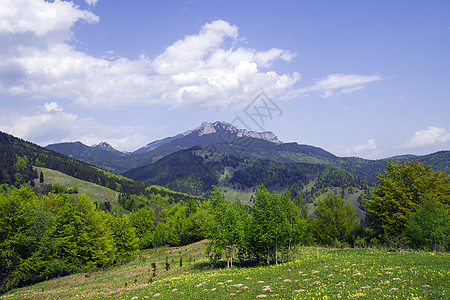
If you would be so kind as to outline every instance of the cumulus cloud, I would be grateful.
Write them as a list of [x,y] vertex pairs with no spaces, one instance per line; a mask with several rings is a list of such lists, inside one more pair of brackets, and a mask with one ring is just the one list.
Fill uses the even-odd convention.
[[15,136],[18,136],[26,140],[30,140],[43,146],[57,142],[65,142],[80,141],[87,145],[91,145],[106,141],[119,150],[131,151],[143,146],[143,142],[149,139],[145,134],[163,129],[159,128],[152,129],[139,126],[105,126],[89,118],[81,118],[76,114],[65,112],[63,107],[56,102],[49,102],[39,107],[30,107],[21,111],[9,111],[0,115],[0,124],[9,124],[7,125],[0,125],[0,131],[7,132]]
[[77,125],[78,117],[73,114],[64,112],[62,108],[55,102],[51,102],[34,109],[35,113],[30,110],[18,112],[11,112],[7,114],[3,114],[0,118],[1,124],[9,124],[7,125],[0,126],[0,130],[28,140],[39,141],[45,141],[51,137],[52,139],[60,140],[66,137]]
[[[174,108],[185,109],[223,110],[240,104],[251,99],[262,90],[274,97],[285,95],[292,95],[292,87],[300,78],[300,74],[279,74],[269,68],[277,61],[289,62],[295,55],[289,51],[275,48],[267,50],[258,50],[239,46],[240,39],[237,26],[222,20],[217,20],[203,25],[198,33],[187,36],[164,49],[162,53],[153,59],[142,56],[137,59],[94,57],[78,50],[70,43],[73,35],[72,26],[77,22],[82,21],[91,24],[99,22],[99,17],[92,13],[81,9],[70,2],[61,1],[47,2],[40,0],[1,0],[3,9],[0,13],[0,37],[4,42],[0,48],[0,93],[36,99],[54,98],[89,107],[116,108],[124,105],[161,104]],[[98,1],[86,0],[89,4],[94,5]]]
[[445,142],[450,140],[450,134],[444,128],[440,128],[431,126],[426,129],[415,132],[408,142],[403,147],[410,148],[417,148],[436,144]]
[[344,74],[329,74],[326,78],[318,80],[314,85],[307,87],[299,89],[298,92],[302,94],[307,94],[313,92],[318,92],[322,98],[327,98],[333,96],[337,96],[341,95],[350,94],[355,91],[360,90],[367,84],[373,82],[378,81],[384,79],[378,75],[366,75]]
[[[26,45],[24,38],[45,39],[50,37],[53,42],[70,38],[71,34],[71,28],[76,21],[83,20],[91,24],[99,21],[99,17],[90,12],[78,9],[72,2],[68,2],[57,0],[52,3],[41,0],[1,0],[2,11],[0,9],[0,35],[3,37],[11,37]],[[32,45],[34,41],[27,43]]]

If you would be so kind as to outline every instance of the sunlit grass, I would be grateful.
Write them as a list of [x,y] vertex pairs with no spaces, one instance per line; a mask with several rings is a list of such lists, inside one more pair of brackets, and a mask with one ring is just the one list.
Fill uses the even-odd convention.
[[[80,274],[49,281],[25,288],[15,290],[4,296],[9,299],[31,298],[36,299],[76,298],[95,299],[115,298],[136,300],[157,297],[164,299],[240,299],[267,298],[290,299],[347,299],[351,298],[372,299],[446,299],[449,293],[450,271],[450,253],[432,253],[412,251],[400,252],[392,252],[376,250],[331,249],[311,247],[300,247],[295,251],[293,261],[283,264],[259,267],[226,269],[221,268],[211,269],[203,254],[205,241],[184,247],[176,248],[161,248],[144,251],[129,264],[93,274]],[[157,276],[150,282],[152,272],[151,265],[152,261],[157,263]],[[168,272],[164,268],[166,255],[171,265]],[[183,256],[183,267],[179,266],[179,256]]]
[[[39,167],[35,167],[38,173],[38,174],[42,171],[44,175],[45,183],[49,184],[53,184],[58,183],[69,188],[76,186],[78,189],[78,195],[85,194],[89,196],[94,202],[101,203],[107,200],[113,203],[118,203],[118,193],[108,188],[86,181],[75,178],[55,170],[44,168]],[[39,185],[39,178],[34,181]]]

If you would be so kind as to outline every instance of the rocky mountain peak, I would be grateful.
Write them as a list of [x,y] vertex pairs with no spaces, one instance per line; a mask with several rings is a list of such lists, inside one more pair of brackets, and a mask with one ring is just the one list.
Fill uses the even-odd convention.
[[199,136],[216,133],[225,130],[235,134],[239,137],[245,137],[243,136],[250,137],[260,139],[272,142],[276,144],[282,144],[282,143],[273,132],[269,131],[263,132],[250,131],[246,129],[239,129],[235,127],[235,126],[231,124],[226,122],[217,121],[213,123],[209,122],[204,122],[198,127],[192,130],[187,131],[182,135],[186,136],[192,134],[196,134]]
[[90,147],[94,148],[98,148],[108,150],[115,150],[111,145],[106,142],[101,142],[98,144],[93,145]]

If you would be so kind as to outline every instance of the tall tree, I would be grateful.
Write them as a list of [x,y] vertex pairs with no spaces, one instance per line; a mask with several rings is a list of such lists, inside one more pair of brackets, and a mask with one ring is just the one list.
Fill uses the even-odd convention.
[[224,194],[219,191],[216,187],[213,187],[213,194],[209,206],[210,218],[207,224],[207,236],[210,240],[210,247],[216,251],[224,251],[228,268],[232,267],[234,252],[236,248],[244,244],[244,217],[246,213],[239,201],[230,204],[225,198]]
[[359,222],[356,217],[354,209],[350,204],[345,204],[343,199],[336,195],[328,193],[327,196],[319,201],[317,206],[313,212],[313,217],[314,221],[313,226],[313,237],[316,242],[321,245],[332,245],[337,241],[343,242],[345,236],[357,226]]
[[130,223],[136,230],[135,232],[136,236],[139,240],[139,248],[142,249],[149,248],[152,243],[152,237],[153,231],[155,227],[155,219],[154,215],[153,210],[149,210],[145,208],[141,208],[141,209],[134,211],[128,216]]
[[250,234],[251,246],[251,250],[258,259],[265,257],[267,264],[270,264],[270,258],[274,239],[271,218],[273,208],[272,203],[272,198],[270,194],[267,190],[264,185],[258,187],[255,197],[255,201],[251,215],[251,224],[250,222],[251,229]]
[[53,217],[42,210],[42,203],[39,198],[35,195],[30,187],[20,189],[7,196],[0,194],[0,292],[3,292],[11,288],[39,280],[40,274],[44,273],[44,269],[46,264],[46,257],[49,253],[48,241],[52,234]]
[[446,173],[432,171],[431,166],[426,167],[420,162],[413,160],[401,164],[398,162],[388,162],[385,173],[378,176],[380,182],[374,194],[371,198],[365,200],[369,224],[373,229],[380,239],[385,239],[391,237],[397,237],[401,234],[405,227],[411,214],[417,212],[424,203],[429,199],[433,199],[439,203],[449,212],[450,206],[450,179]]

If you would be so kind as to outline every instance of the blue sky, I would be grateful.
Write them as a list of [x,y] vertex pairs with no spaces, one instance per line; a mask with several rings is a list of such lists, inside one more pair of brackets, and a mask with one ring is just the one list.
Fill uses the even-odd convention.
[[16,0],[0,0],[0,130],[44,146],[50,143],[79,140],[88,145],[106,141],[119,150],[133,151],[154,140],[175,135],[198,126],[204,121],[228,121],[241,128],[272,131],[283,141],[318,146],[340,156],[356,156],[373,159],[408,153],[425,154],[450,148],[450,1],[216,1],[82,0],[72,1]]

